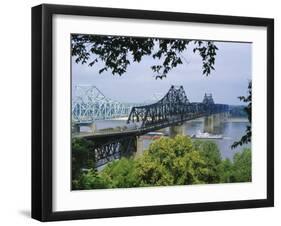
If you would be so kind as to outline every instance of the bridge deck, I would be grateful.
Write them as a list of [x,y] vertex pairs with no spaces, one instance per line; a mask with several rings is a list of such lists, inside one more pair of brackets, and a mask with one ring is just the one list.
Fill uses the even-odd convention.
[[101,132],[92,134],[86,133],[88,134],[80,134],[82,133],[72,136],[75,138],[83,138],[91,140],[95,140],[101,138],[121,137],[126,136],[140,136],[153,131],[162,129],[171,126],[188,121],[206,116],[206,114],[199,114],[195,116],[190,116],[185,118],[179,119],[170,120],[166,122],[160,123],[162,124],[152,125],[147,127],[127,130],[114,132]]

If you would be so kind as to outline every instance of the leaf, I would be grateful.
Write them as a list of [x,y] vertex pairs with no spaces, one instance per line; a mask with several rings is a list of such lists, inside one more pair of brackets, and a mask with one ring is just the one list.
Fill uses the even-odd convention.
[[107,68],[105,67],[99,70],[99,74],[104,73],[102,72],[107,71]]

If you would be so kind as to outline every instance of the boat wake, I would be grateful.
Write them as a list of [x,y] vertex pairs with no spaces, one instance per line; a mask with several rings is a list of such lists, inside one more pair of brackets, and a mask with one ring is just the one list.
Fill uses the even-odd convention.
[[197,133],[192,135],[191,137],[193,138],[200,139],[223,139],[223,135],[221,134],[213,134],[205,132],[197,131]]

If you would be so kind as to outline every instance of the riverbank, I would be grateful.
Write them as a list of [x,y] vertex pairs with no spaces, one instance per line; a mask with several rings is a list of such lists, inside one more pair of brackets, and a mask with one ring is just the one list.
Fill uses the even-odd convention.
[[[230,117],[226,119],[226,122],[238,123],[240,122],[247,123],[249,122],[247,118]],[[193,119],[195,120],[191,120],[188,122],[203,122],[204,120],[204,119],[202,116],[201,118]]]
[[229,118],[228,117],[227,122],[238,123],[243,122],[244,123],[248,123],[249,122],[248,118]]

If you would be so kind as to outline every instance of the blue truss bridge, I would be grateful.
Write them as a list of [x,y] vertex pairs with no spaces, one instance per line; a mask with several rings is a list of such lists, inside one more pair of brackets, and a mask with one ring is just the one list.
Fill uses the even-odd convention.
[[86,135],[77,134],[73,133],[73,137],[82,137],[86,139],[91,140],[93,144],[91,149],[95,154],[96,165],[99,166],[122,156],[132,155],[137,149],[137,140],[139,136],[168,127],[176,126],[185,122],[193,119],[226,113],[229,111],[229,106],[225,104],[216,104],[213,99],[211,94],[205,94],[202,102],[190,102],[182,86],[171,86],[167,93],[161,99],[154,103],[146,104],[142,105],[138,104],[124,104],[107,98],[95,87],[89,89],[80,96],[74,98],[72,106],[72,116],[73,130],[79,133],[79,126],[93,126],[96,120],[117,118],[120,117],[126,117],[128,126],[124,129],[119,131],[112,131],[98,132]]

